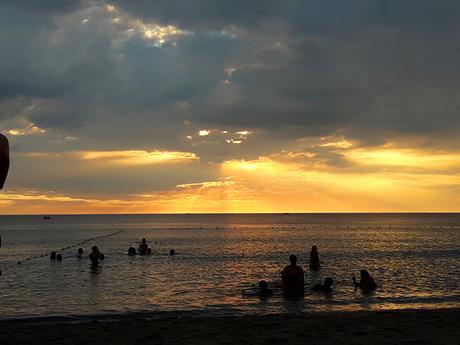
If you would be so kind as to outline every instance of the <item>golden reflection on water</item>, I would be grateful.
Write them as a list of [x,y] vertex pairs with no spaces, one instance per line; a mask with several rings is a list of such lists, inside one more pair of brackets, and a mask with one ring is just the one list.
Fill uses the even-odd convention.
[[[460,306],[458,243],[459,239],[460,219],[420,220],[421,216],[333,215],[222,216],[209,215],[205,216],[170,216],[172,221],[160,222],[153,216],[133,216],[126,218],[102,218],[101,223],[79,223],[79,218],[59,218],[45,225],[41,221],[33,225],[35,230],[16,232],[17,221],[3,230],[2,237],[8,238],[9,246],[0,253],[2,262],[16,261],[27,253],[33,255],[46,243],[58,246],[92,234],[124,230],[120,234],[97,243],[106,256],[101,268],[95,275],[89,271],[88,259],[76,260],[70,251],[62,263],[50,263],[48,258],[32,261],[13,269],[1,277],[5,287],[0,293],[0,307],[6,314],[49,313],[91,313],[168,310],[196,310],[213,313],[232,313],[359,310],[367,309],[438,308]],[[305,271],[306,291],[304,298],[299,300],[285,298],[280,291],[280,272],[287,263],[289,254],[296,254]],[[366,295],[354,290],[351,280],[352,273],[358,275],[361,268],[366,268],[377,281],[379,288],[374,294]],[[244,296],[241,292],[262,280],[267,280],[274,291],[274,296],[266,300]],[[130,257],[125,254],[128,246],[137,246],[140,239],[146,237],[156,255]],[[335,292],[329,297],[311,292],[311,287],[329,276],[335,280]],[[308,271],[308,253],[313,244],[318,245],[322,270],[317,273]],[[167,255],[172,247],[179,255],[171,257]]]

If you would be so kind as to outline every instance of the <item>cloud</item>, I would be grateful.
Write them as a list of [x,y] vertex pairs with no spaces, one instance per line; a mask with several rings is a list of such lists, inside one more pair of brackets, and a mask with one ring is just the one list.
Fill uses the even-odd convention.
[[195,161],[199,159],[194,153],[186,152],[156,151],[150,152],[137,150],[132,150],[128,151],[93,151],[77,153],[84,160],[100,160],[111,163],[126,165],[142,165],[166,163],[172,163],[188,161]]
[[[92,191],[111,199],[115,185],[121,193],[135,194],[175,190],[175,186],[218,181],[223,167],[244,166],[259,170],[271,160],[291,168],[335,172],[373,174],[385,170],[415,173],[457,174],[456,167],[449,159],[458,153],[460,120],[456,110],[460,107],[459,89],[460,9],[457,2],[428,0],[391,2],[380,0],[335,0],[239,1],[129,0],[99,1],[5,1],[0,1],[0,124],[2,132],[10,136],[14,173],[8,181],[13,188],[52,190],[65,195],[80,191],[89,198]],[[167,163],[186,162],[188,168],[179,172]]]

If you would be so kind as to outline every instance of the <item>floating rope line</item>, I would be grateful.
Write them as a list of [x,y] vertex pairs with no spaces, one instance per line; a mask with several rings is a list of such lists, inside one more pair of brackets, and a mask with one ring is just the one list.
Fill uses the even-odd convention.
[[[104,235],[92,237],[82,241],[76,244],[61,248],[61,249],[55,251],[56,253],[61,252],[65,250],[72,249],[91,241],[103,239],[116,235],[122,232],[122,230],[120,230],[115,232]],[[1,276],[3,271],[4,272],[11,268],[22,264],[22,262],[29,261],[40,258],[46,257],[50,255],[51,254],[47,253],[45,254],[39,255],[32,257],[27,258],[23,260],[18,261],[6,267],[2,270],[1,268],[0,270],[0,274]]]

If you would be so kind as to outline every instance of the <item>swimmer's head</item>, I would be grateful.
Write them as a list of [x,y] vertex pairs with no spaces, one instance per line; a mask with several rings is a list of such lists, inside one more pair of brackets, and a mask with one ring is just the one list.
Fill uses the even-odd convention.
[[56,258],[56,251],[55,253],[54,251],[50,253],[50,258],[51,260],[55,260]]
[[268,289],[268,284],[265,280],[261,280],[259,283],[259,287],[261,291],[262,290],[263,291]]
[[297,261],[297,257],[294,255],[290,255],[289,260],[292,265],[296,265]]
[[146,244],[146,239],[144,237],[142,240],[143,245],[144,244]]
[[77,253],[79,254],[83,254],[83,249],[82,248],[78,248]]
[[174,249],[171,249],[169,253],[171,256],[174,256],[176,253]]
[[370,277],[370,275],[368,271],[366,270],[361,270],[360,272],[360,276],[362,280],[363,278],[366,279]]
[[62,259],[63,259],[61,254],[57,254],[56,259],[58,261],[62,261]]
[[324,282],[324,286],[327,287],[331,287],[333,284],[333,279],[329,277],[327,277]]

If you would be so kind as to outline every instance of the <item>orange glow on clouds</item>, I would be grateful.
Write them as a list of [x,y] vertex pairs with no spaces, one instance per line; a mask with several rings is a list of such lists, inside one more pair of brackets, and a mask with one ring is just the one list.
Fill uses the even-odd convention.
[[162,151],[152,151],[152,152],[137,150],[131,150],[127,151],[95,151],[81,152],[80,155],[83,160],[102,160],[108,162],[125,165],[142,165],[155,164],[167,162],[195,161],[199,159],[194,153],[186,152]]
[[[136,194],[93,195],[89,197],[82,195],[65,195],[49,191],[7,190],[0,194],[0,204],[3,214],[22,213],[158,213],[213,212],[425,212],[460,211],[460,154],[455,152],[439,153],[417,149],[386,147],[366,149],[352,147],[344,148],[337,145],[332,150],[337,150],[349,165],[343,167],[325,164],[315,152],[284,152],[251,160],[228,160],[221,163],[208,165],[199,162],[197,155],[191,152],[130,150],[124,151],[89,151],[66,154],[79,158],[80,166],[90,162],[110,172],[110,164],[115,164],[128,172],[136,166],[174,163],[187,162],[197,169],[215,169],[219,176],[214,180],[199,180],[199,175],[195,175],[193,182],[178,183],[174,187],[161,191],[147,191]],[[174,171],[175,166],[171,165],[165,172]]]

